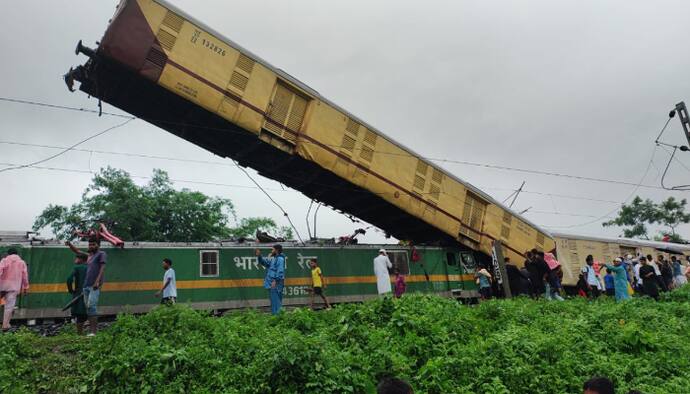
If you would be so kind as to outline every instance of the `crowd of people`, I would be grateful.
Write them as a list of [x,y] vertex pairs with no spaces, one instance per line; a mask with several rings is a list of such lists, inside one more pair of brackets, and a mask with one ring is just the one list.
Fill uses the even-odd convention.
[[[690,257],[685,258],[685,262],[673,254],[669,260],[659,253],[655,261],[651,255],[634,257],[628,253],[627,257],[615,257],[612,262],[606,263],[596,262],[591,254],[587,256],[579,273],[576,289],[579,296],[593,298],[603,295],[614,297],[619,301],[627,300],[634,294],[647,296],[658,300],[659,294],[684,285],[690,280]],[[543,297],[550,300],[563,300],[563,269],[553,254],[533,249],[525,252],[526,259],[522,268],[518,268],[507,256],[504,260],[511,296],[528,295],[534,298]],[[490,266],[482,264],[475,273],[475,278],[481,299],[489,299],[500,292]]]
[[[98,307],[100,292],[105,280],[105,267],[108,255],[100,248],[100,240],[94,237],[88,241],[88,248],[85,252],[77,248],[69,241],[64,243],[74,254],[74,265],[66,280],[66,290],[73,297],[64,309],[70,309],[71,316],[76,323],[77,333],[82,334],[85,326],[88,321],[89,332],[87,336],[91,337],[96,335],[98,328]],[[2,331],[7,331],[11,328],[10,323],[16,304],[17,296],[21,294],[27,294],[29,287],[29,281],[26,263],[21,258],[15,248],[9,248],[6,255],[0,262],[0,298],[4,304]],[[172,266],[172,260],[166,257],[162,262],[164,273],[162,287],[153,295],[161,298],[161,304],[170,305],[176,303],[177,293],[175,272]]]
[[[618,300],[626,300],[634,294],[644,295],[657,299],[660,293],[685,285],[690,278],[690,264],[685,265],[674,255],[667,261],[663,255],[658,255],[655,261],[651,255],[634,257],[630,255],[615,258],[612,263],[605,264],[594,260],[593,255],[588,255],[579,274],[577,292],[581,297],[596,298],[603,294],[614,297]],[[99,239],[93,237],[89,240],[87,252],[81,251],[69,242],[64,243],[75,253],[74,266],[67,279],[67,291],[74,297],[68,305],[78,330],[81,334],[88,320],[90,331],[89,336],[96,335],[98,323],[98,303],[103,282],[107,255],[100,247]],[[526,252],[524,266],[520,269],[506,257],[505,264],[508,283],[513,296],[524,294],[534,298],[543,297],[550,300],[563,300],[562,267],[553,254],[533,249]],[[4,303],[2,330],[10,330],[10,322],[18,295],[28,293],[29,283],[26,263],[19,256],[16,249],[11,248],[0,262],[0,298]],[[286,260],[281,244],[275,244],[267,258],[257,248],[255,253],[259,264],[266,268],[263,286],[268,292],[272,314],[278,314],[282,307]],[[406,277],[391,262],[385,249],[380,249],[373,261],[373,267],[378,293],[382,297],[392,293],[398,299],[406,292]],[[162,286],[154,295],[161,298],[161,304],[173,305],[177,297],[176,278],[171,259],[165,258],[162,262],[164,273]],[[327,309],[331,306],[325,294],[326,280],[316,258],[309,260],[311,271],[311,305],[313,309],[315,297],[320,297]],[[478,268],[475,278],[482,299],[492,298],[499,290],[490,265],[483,265]],[[390,272],[394,272],[395,278],[391,281]]]
[[660,253],[655,260],[651,255],[634,257],[629,254],[624,257],[616,257],[612,264],[602,264],[594,260],[592,255],[588,255],[585,261],[585,265],[580,273],[577,287],[579,295],[583,297],[595,298],[604,293],[611,296],[615,296],[616,300],[625,300],[635,294],[647,296],[658,300],[660,292],[666,292],[687,284],[690,273],[690,265],[684,266],[683,261],[674,255],[668,260]]

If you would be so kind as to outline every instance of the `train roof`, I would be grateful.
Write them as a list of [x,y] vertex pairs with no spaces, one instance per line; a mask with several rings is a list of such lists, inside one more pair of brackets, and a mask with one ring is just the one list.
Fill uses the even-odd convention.
[[[180,248],[203,249],[228,249],[251,248],[259,248],[264,249],[269,248],[275,243],[244,242],[228,241],[206,242],[125,242],[124,249],[141,249]],[[364,244],[346,245],[315,243],[310,243],[302,244],[296,241],[277,242],[287,249],[313,249],[317,248],[330,249],[349,249],[372,250],[384,249],[391,250],[409,249],[409,246],[396,244]],[[63,241],[53,240],[45,240],[34,238],[27,238],[23,239],[16,239],[4,241],[0,239],[0,246],[13,246],[18,245],[22,247],[54,247],[65,248]],[[81,241],[79,242],[73,242],[75,246],[85,249],[89,242]],[[441,247],[437,246],[415,245],[421,249],[444,249]],[[101,242],[103,248],[111,249],[115,247],[105,242]]]
[[551,232],[532,222],[528,219],[503,204],[468,182],[451,173],[444,168],[436,164],[429,163],[424,156],[418,154],[413,150],[392,138],[345,109],[323,96],[317,91],[283,70],[272,65],[264,59],[235,42],[182,10],[169,2],[165,0],[153,0],[180,15],[190,22],[205,30],[264,66],[274,72],[278,75],[311,95],[336,109],[371,130],[376,132],[391,143],[408,152],[414,156],[443,171],[445,175],[464,185],[474,193],[480,196],[491,203],[500,207],[547,236],[553,237]]
[[551,234],[555,237],[567,239],[615,243],[623,245],[646,247],[668,250],[676,250],[679,252],[690,252],[690,244],[681,244],[666,242],[618,237],[607,237],[571,234],[555,232]]

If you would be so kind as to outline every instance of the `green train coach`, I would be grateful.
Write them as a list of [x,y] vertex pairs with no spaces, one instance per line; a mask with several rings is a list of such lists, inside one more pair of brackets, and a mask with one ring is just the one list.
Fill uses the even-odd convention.
[[[267,293],[263,287],[264,269],[257,261],[254,252],[257,247],[268,253],[269,246],[255,244],[209,243],[174,244],[168,243],[126,243],[125,248],[103,247],[108,256],[105,274],[105,282],[99,304],[99,314],[114,315],[121,312],[146,313],[160,302],[153,294],[162,286],[163,271],[160,263],[164,257],[172,259],[177,279],[178,301],[196,309],[220,311],[244,308],[261,308],[269,305]],[[416,247],[417,259],[412,259],[412,248],[397,245],[301,246],[285,242],[284,251],[287,258],[284,306],[297,306],[308,305],[310,301],[310,259],[317,258],[326,280],[327,288],[326,293],[332,303],[360,302],[377,295],[376,279],[373,273],[373,260],[380,248],[386,248],[394,267],[406,275],[408,292],[433,293],[450,297],[475,298],[477,293],[473,277],[476,264],[473,254],[456,249],[437,247]],[[66,289],[66,278],[72,271],[74,256],[69,249],[58,243],[27,243],[20,245],[0,245],[0,252],[4,252],[10,246],[16,247],[28,266],[30,285],[29,294],[20,298],[14,318],[20,320],[62,318],[69,316],[69,312],[60,310],[71,298]],[[87,244],[83,243],[77,246],[86,251]]]

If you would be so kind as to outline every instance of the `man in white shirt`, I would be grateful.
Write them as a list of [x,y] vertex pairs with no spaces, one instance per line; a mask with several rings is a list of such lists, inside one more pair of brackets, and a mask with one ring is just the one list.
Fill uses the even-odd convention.
[[635,291],[638,292],[642,293],[643,280],[640,276],[640,269],[642,265],[639,260],[639,258],[634,261],[633,272],[634,270]]
[[594,261],[592,255],[588,255],[586,258],[586,266],[582,270],[583,275],[587,284],[588,294],[591,298],[596,298],[600,295],[601,291],[601,283],[599,278],[593,266]]
[[162,295],[161,304],[172,305],[176,303],[177,293],[175,272],[172,268],[172,261],[168,258],[164,258],[162,264],[163,268],[165,272],[163,280],[163,287],[159,291],[155,293],[155,296],[158,297]]
[[390,293],[392,291],[391,287],[391,283],[389,274],[389,270],[393,267],[388,257],[385,249],[380,249],[379,254],[373,261],[373,265],[374,273],[376,277],[377,281],[377,290],[379,295]]

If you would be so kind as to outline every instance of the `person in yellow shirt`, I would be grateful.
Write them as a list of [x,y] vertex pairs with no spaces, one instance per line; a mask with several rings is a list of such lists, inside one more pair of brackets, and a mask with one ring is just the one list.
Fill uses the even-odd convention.
[[316,295],[320,296],[323,300],[326,306],[326,308],[330,309],[330,305],[326,297],[325,298],[324,290],[326,286],[326,283],[322,274],[321,268],[319,267],[316,259],[312,259],[310,262],[312,282],[312,287],[311,304],[310,306],[313,310],[314,300],[314,296]]

